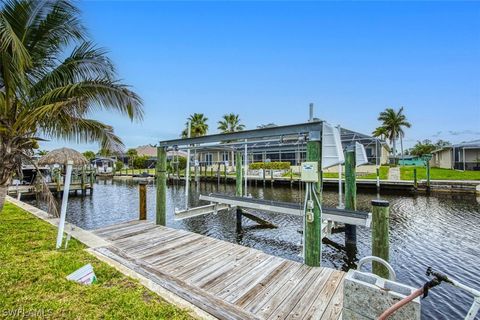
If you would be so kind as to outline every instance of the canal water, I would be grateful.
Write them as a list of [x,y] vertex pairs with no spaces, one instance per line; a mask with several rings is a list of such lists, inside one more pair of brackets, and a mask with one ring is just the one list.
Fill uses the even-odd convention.
[[[480,288],[480,201],[474,196],[441,195],[431,196],[420,196],[382,195],[381,198],[389,201],[391,205],[390,218],[390,262],[395,270],[399,281],[415,287],[422,286],[429,278],[424,274],[429,266],[479,290]],[[244,218],[242,232],[236,232],[236,218],[234,212],[204,215],[179,221],[174,221],[174,208],[185,209],[185,197],[183,184],[168,187],[167,198],[167,225],[174,228],[183,229],[261,250],[267,253],[297,261],[302,261],[300,257],[302,237],[299,232],[302,222],[300,217],[269,213],[257,213],[262,217],[278,226],[277,230],[260,228],[257,224]],[[131,181],[98,180],[92,196],[70,198],[67,220],[85,229],[94,229],[129,220],[138,219],[138,183]],[[431,290],[429,295],[422,303],[422,317],[426,319],[463,319],[472,302],[472,297],[456,288],[443,284]],[[323,244],[322,265],[343,270],[354,267],[358,259],[371,254],[370,228],[357,227],[357,251],[346,253],[341,246],[345,242],[343,233],[333,235],[329,237],[333,244]],[[299,187],[268,187],[249,187],[249,193],[256,198],[300,203],[304,197]],[[200,205],[197,195],[218,192],[234,195],[234,185],[210,183],[202,183],[197,186],[191,185],[190,206]],[[155,186],[149,183],[147,197],[148,219],[155,219]],[[377,195],[359,193],[357,200],[358,210],[370,211],[370,202]],[[336,192],[325,191],[323,195],[324,205],[335,207],[338,203],[338,196]]]

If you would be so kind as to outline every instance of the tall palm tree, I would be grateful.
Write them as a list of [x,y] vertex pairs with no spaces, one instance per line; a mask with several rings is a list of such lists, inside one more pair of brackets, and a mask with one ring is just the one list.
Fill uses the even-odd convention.
[[85,28],[80,20],[78,8],[69,0],[4,0],[0,6],[0,211],[3,207],[7,187],[14,173],[21,174],[21,164],[31,162],[33,150],[40,140],[53,138],[85,143],[100,142],[103,148],[114,150],[123,147],[120,138],[115,135],[112,127],[91,118],[92,113],[98,110],[116,111],[130,118],[141,120],[143,115],[142,102],[139,96],[117,80],[115,69],[105,52],[88,41]]
[[393,156],[396,157],[396,140],[400,137],[402,157],[403,159],[403,146],[404,128],[410,128],[411,124],[407,121],[406,117],[403,113],[404,107],[400,107],[398,111],[396,111],[392,108],[388,108],[384,111],[379,114],[378,120],[382,122],[381,128],[384,128],[387,137],[392,143]]
[[222,120],[218,121],[218,129],[223,133],[230,133],[234,132],[241,131],[245,128],[245,125],[241,124],[241,121],[238,114],[231,113],[229,114],[225,114],[222,118]]
[[186,128],[182,131],[182,137],[185,138],[188,136],[188,122],[192,123],[191,124],[191,137],[195,137],[202,136],[206,135],[208,131],[208,123],[207,125],[208,118],[203,115],[205,114],[199,113],[195,113],[192,115],[190,115],[186,124]]
[[388,133],[386,128],[382,126],[378,127],[372,132],[372,134],[375,137],[377,137],[383,140],[387,139]]

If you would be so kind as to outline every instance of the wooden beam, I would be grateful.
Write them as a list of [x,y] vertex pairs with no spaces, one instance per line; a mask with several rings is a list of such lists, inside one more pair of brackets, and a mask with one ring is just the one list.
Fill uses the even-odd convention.
[[188,209],[179,211],[175,211],[175,220],[182,220],[188,218],[199,216],[212,213],[215,213],[222,210],[226,210],[231,208],[231,206],[229,205],[218,203],[214,203],[216,204],[211,204]]

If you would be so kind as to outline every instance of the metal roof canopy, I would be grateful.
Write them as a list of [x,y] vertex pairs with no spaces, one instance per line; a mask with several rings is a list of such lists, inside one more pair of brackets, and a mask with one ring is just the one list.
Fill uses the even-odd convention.
[[[183,138],[170,140],[160,141],[159,147],[171,147],[175,146],[182,150],[189,149],[213,150],[217,151],[226,150],[230,151],[242,148],[247,144],[248,149],[260,150],[264,148],[270,150],[276,147],[281,148],[285,146],[296,147],[303,144],[305,141],[294,140],[293,136],[298,135],[308,136],[315,131],[318,138],[321,134],[323,120],[317,120],[315,121],[291,125],[246,130],[232,133],[207,135],[205,136],[190,138]],[[343,128],[341,128],[341,140],[344,147],[349,144],[355,142],[359,142],[366,145],[374,144],[377,140],[380,144],[385,142],[373,137]],[[271,139],[274,137],[281,137],[281,139]]]
[[313,121],[311,122],[282,126],[246,130],[232,133],[216,134],[190,138],[185,138],[162,141],[159,142],[159,147],[166,148],[176,146],[187,146],[211,143],[218,143],[239,140],[239,143],[244,144],[245,139],[250,142],[256,141],[261,142],[263,139],[271,137],[279,137],[291,135],[308,135],[310,140],[316,139],[320,139],[322,128],[322,121]]

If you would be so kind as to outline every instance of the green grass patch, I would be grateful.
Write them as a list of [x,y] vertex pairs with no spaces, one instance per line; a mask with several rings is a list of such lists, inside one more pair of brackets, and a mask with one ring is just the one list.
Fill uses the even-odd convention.
[[[436,168],[431,168],[430,171],[431,171],[430,176],[431,180],[480,180],[480,171],[459,171],[450,169]],[[401,180],[414,180],[414,167],[405,166],[400,168]],[[417,179],[420,180],[427,179],[425,167],[417,167]]]
[[[56,228],[8,202],[0,214],[0,295],[0,318],[22,318],[26,315],[42,315],[46,318],[59,319],[192,319],[186,311],[166,302],[157,295],[144,287],[137,282],[97,259],[84,250],[85,246],[76,240],[70,239],[68,250],[55,250]],[[87,286],[66,280],[66,276],[87,263],[92,263],[98,279],[97,283]],[[15,312],[24,312],[19,316],[14,316]]]

